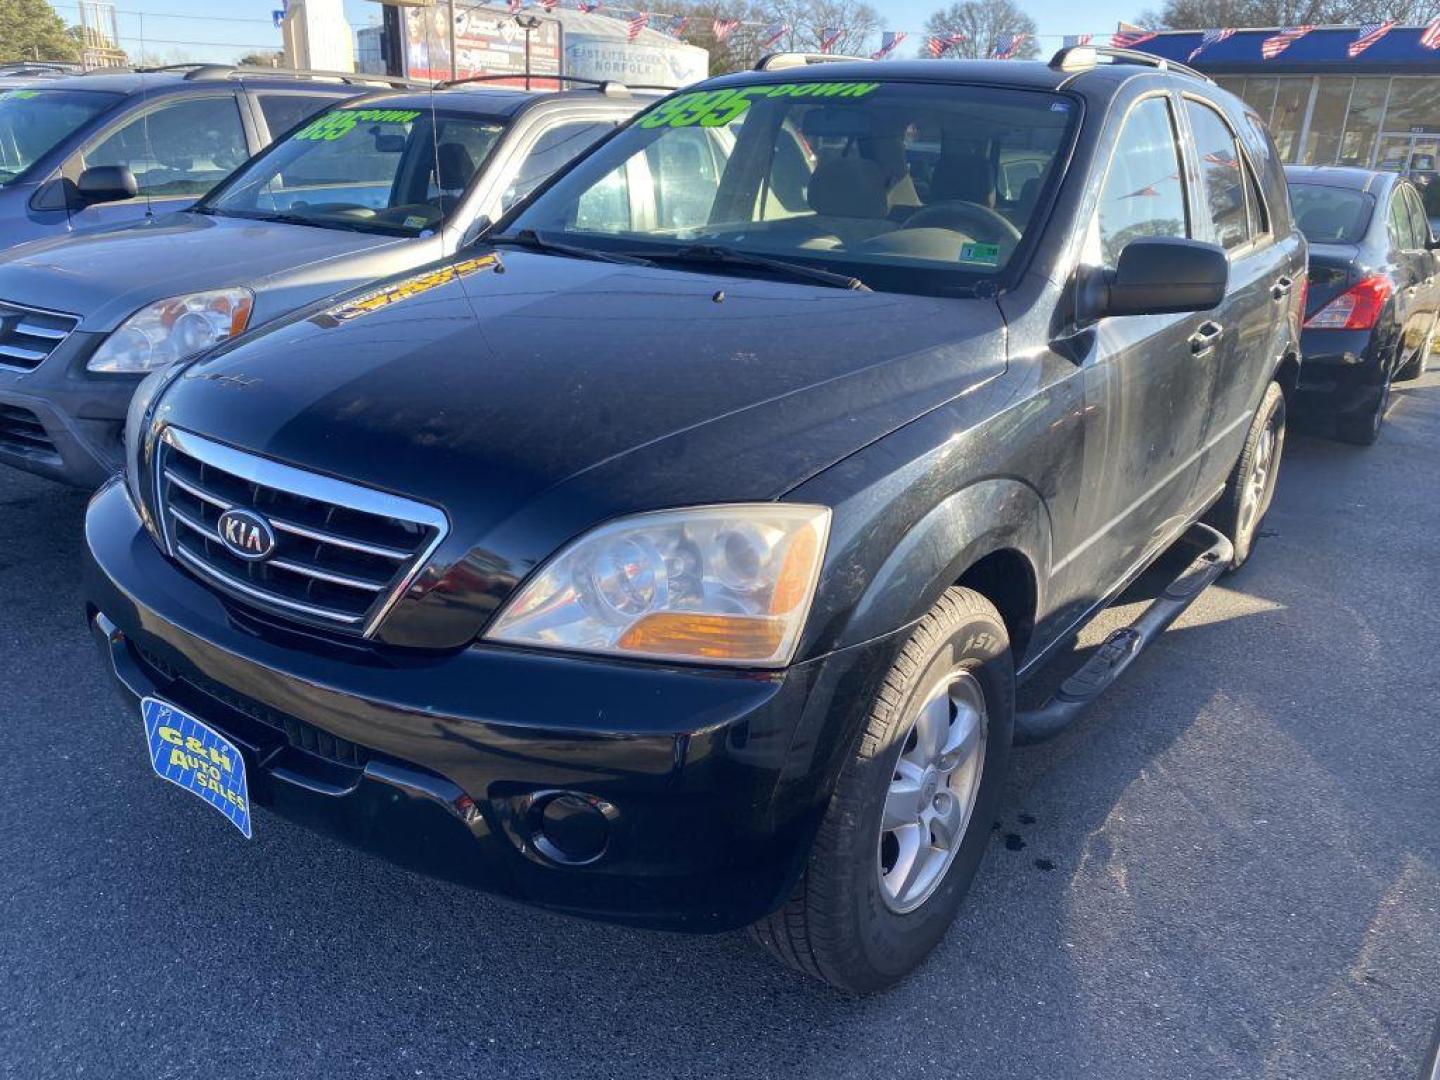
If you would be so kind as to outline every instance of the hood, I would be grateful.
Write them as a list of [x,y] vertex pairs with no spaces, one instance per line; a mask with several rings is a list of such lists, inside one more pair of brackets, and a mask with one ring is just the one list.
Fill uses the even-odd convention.
[[[179,294],[235,285],[261,288],[276,274],[295,275],[319,263],[415,241],[354,232],[182,212],[114,227],[52,237],[17,248],[0,259],[0,299],[80,315],[83,331],[108,332],[145,304]],[[257,302],[256,318],[266,317]],[[350,283],[342,279],[330,291]]]
[[442,568],[467,558],[492,581],[512,581],[569,537],[606,518],[646,509],[712,502],[773,499],[827,466],[1004,369],[1004,325],[994,300],[928,298],[587,261],[508,250],[449,263],[292,316],[188,367],[160,398],[165,421],[238,447],[432,503],[445,510],[453,528],[433,563]]

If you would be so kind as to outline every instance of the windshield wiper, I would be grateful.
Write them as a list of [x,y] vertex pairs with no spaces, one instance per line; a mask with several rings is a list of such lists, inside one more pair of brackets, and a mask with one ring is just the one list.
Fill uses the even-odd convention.
[[541,238],[535,230],[526,228],[516,233],[485,237],[484,242],[493,245],[510,245],[537,252],[546,252],[584,259],[632,265],[652,265],[650,259],[644,256],[619,253],[549,241]]
[[704,265],[726,265],[758,268],[797,279],[854,291],[872,291],[861,279],[848,275],[787,261],[754,254],[719,245],[697,244],[673,250],[647,252],[645,257],[654,262],[665,261]]

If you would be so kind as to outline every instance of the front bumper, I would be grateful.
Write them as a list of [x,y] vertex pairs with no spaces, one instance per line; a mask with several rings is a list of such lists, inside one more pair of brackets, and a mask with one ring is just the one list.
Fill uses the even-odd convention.
[[[251,801],[413,869],[548,908],[630,924],[682,930],[726,930],[753,922],[782,903],[802,867],[835,775],[901,638],[895,635],[774,673],[750,673],[610,662],[480,646],[438,656],[385,653],[261,631],[165,558],[142,528],[122,484],[111,482],[93,498],[87,517],[86,585],[91,626],[129,702],[151,693],[194,713],[240,745],[251,779]],[[608,828],[603,855],[584,865],[565,865],[548,856],[535,827],[535,801],[556,790],[576,793],[606,808]]]
[[142,376],[111,376],[90,374],[83,365],[103,336],[76,332],[32,371],[0,366],[0,463],[66,483],[93,488],[118,471],[123,460],[123,429],[127,408]]

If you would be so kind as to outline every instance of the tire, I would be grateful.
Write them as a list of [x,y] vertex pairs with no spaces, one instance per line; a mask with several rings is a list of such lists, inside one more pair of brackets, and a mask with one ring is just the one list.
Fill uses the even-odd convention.
[[1413,358],[1401,369],[1395,375],[1396,381],[1408,381],[1421,378],[1425,373],[1437,326],[1433,325],[1421,347]]
[[[1272,382],[1267,388],[1247,434],[1245,442],[1221,498],[1206,520],[1230,539],[1234,550],[1230,566],[1231,571],[1238,569],[1248,559],[1261,524],[1272,500],[1285,440],[1287,406],[1279,383]],[[1263,472],[1257,478],[1257,469]],[[1267,440],[1267,430],[1272,436]]]
[[[951,587],[919,623],[886,676],[836,784],[803,873],[783,907],[751,927],[751,935],[785,964],[849,993],[872,993],[900,981],[922,962],[948,930],[988,845],[1010,751],[1014,713],[1014,672],[1006,627],[992,604],[972,590]],[[922,741],[940,741],[934,766],[917,772],[917,763],[928,755]],[[932,812],[934,821],[895,825],[915,808],[916,817]],[[913,859],[904,861],[907,837]],[[944,843],[947,825],[955,840]]]
[[1362,412],[1339,417],[1336,421],[1335,434],[1339,440],[1357,446],[1371,446],[1377,441],[1391,401],[1392,376],[1388,371],[1384,376],[1373,403]]

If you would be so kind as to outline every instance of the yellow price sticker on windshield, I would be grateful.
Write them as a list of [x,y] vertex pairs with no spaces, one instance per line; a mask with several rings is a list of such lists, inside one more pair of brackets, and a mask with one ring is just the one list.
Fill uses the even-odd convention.
[[880,84],[873,82],[803,82],[750,86],[680,94],[661,103],[636,122],[642,128],[703,126],[708,127],[723,126],[737,119],[747,111],[754,100],[765,98],[847,99],[867,96],[879,88]]

